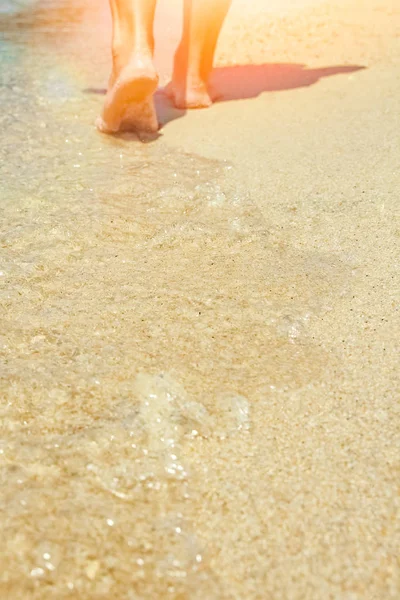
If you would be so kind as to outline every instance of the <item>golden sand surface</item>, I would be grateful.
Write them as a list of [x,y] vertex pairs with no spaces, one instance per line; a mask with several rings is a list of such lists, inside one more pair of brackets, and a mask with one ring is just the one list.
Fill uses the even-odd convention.
[[[79,599],[300,600],[384,600],[400,598],[400,482],[399,373],[400,5],[391,0],[253,2],[247,10],[242,0],[235,1],[222,33],[213,80],[220,100],[207,111],[175,111],[159,92],[156,103],[163,127],[158,137],[139,139],[133,134],[105,137],[94,128],[110,66],[108,9],[105,3],[46,0],[17,2],[5,0],[0,13],[1,127],[0,378],[0,599],[15,600]],[[167,82],[179,24],[178,5],[162,3],[157,18],[157,58],[162,82]]]

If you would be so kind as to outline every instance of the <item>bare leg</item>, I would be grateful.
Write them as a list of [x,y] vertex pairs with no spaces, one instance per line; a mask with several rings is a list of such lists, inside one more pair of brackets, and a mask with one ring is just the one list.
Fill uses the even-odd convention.
[[166,91],[178,108],[199,108],[211,106],[212,101],[208,92],[208,81],[212,70],[215,51],[220,31],[232,0],[185,0],[184,9],[184,25],[182,39],[175,55],[174,70],[171,83],[167,86]]
[[139,121],[136,127],[147,130],[154,130],[158,127],[152,99],[152,95],[157,86],[158,77],[153,64],[154,41],[153,36],[153,25],[156,0],[110,0],[113,26],[112,42],[113,67],[102,115],[97,122],[98,128],[104,132],[115,132],[119,130],[127,113],[137,112]]

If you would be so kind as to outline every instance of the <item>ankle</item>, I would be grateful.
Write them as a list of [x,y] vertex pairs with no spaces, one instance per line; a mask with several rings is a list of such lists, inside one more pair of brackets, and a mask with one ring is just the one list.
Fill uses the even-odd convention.
[[131,53],[133,44],[131,39],[128,37],[124,37],[123,39],[113,40],[112,47],[112,59],[113,67],[114,71],[119,72],[125,67],[129,60],[129,57]]
[[200,68],[197,66],[192,64],[188,69],[178,61],[174,66],[172,77],[172,80],[177,84],[184,85],[188,87],[194,88],[198,88],[206,86],[207,82],[203,78]]
[[213,69],[213,53],[206,48],[201,51],[199,47],[194,51],[190,52],[186,43],[181,41],[175,53],[174,59],[173,78],[175,81],[198,82],[199,86],[201,84],[207,86]]
[[153,54],[151,48],[145,45],[136,46],[133,42],[128,44],[115,44],[112,48],[112,56],[113,72],[114,76],[118,76],[128,65],[137,65],[135,66],[149,69],[151,64],[153,66]]

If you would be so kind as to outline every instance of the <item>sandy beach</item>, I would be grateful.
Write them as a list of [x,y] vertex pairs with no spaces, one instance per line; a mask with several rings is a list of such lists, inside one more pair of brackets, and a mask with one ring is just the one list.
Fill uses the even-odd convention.
[[[389,0],[279,0],[251,2],[235,0],[220,37],[213,80],[219,100],[208,110],[184,111],[173,108],[159,89],[155,100],[161,126],[158,136],[103,136],[95,128],[110,68],[110,19],[107,4],[80,0],[5,0],[0,11],[1,190],[0,299],[0,598],[16,600],[78,599],[83,600],[398,600],[400,596],[400,453],[399,374],[400,6]],[[180,2],[159,1],[156,57],[161,87],[168,82],[180,25]]]

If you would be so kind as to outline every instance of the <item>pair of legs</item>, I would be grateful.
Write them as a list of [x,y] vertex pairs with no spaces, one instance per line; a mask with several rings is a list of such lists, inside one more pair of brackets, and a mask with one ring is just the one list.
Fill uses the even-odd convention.
[[[97,122],[98,128],[105,132],[117,132],[129,112],[136,110],[139,116],[135,123],[136,127],[152,131],[158,128],[152,97],[158,83],[158,78],[153,62],[154,45],[153,26],[156,0],[110,0],[113,26],[112,41],[113,66],[102,115]],[[211,105],[212,101],[209,94],[207,85],[213,64],[214,55],[220,30],[232,0],[184,0],[184,18],[182,38],[175,55],[172,80],[165,90],[177,108],[203,108]]]

